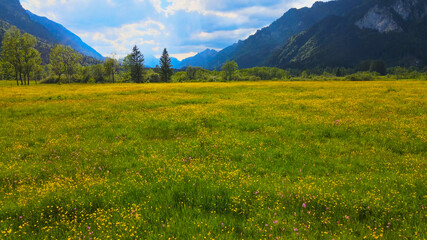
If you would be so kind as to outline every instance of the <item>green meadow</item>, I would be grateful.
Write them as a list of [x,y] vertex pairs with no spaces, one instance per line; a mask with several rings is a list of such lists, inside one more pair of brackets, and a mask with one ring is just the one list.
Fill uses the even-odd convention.
[[427,171],[427,85],[425,81],[390,81],[364,82],[249,82],[160,84],[42,85],[16,86],[14,81],[0,81],[0,239],[336,239],[426,239]]

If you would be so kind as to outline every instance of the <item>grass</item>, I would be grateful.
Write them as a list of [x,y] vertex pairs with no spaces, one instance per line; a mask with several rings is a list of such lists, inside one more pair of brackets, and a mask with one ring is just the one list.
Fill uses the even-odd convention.
[[27,87],[15,87],[14,82],[0,81],[0,239],[275,239],[426,239],[427,169],[427,131],[426,82],[418,81],[347,82],[247,82],[225,83],[78,85],[34,85]]

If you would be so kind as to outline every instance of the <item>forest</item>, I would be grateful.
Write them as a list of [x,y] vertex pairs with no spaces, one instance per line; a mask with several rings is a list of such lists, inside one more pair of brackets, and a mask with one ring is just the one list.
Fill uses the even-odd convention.
[[27,33],[23,34],[15,26],[6,32],[2,43],[0,63],[0,80],[16,80],[17,85],[29,85],[31,79],[35,83],[60,83],[127,83],[131,82],[138,83],[179,82],[209,82],[242,81],[279,80],[285,81],[312,80],[334,80],[367,81],[379,79],[384,76],[394,79],[427,79],[427,67],[419,68],[387,67],[385,62],[373,60],[363,61],[353,68],[339,68],[321,67],[309,69],[282,69],[271,67],[255,67],[241,70],[235,61],[228,61],[219,69],[210,70],[199,67],[190,66],[179,69],[173,68],[169,54],[165,48],[159,61],[159,65],[154,68],[146,68],[144,64],[144,56],[136,45],[125,58],[120,60],[115,57],[107,57],[103,62],[95,60],[91,61],[83,61],[84,56],[67,46],[57,45],[51,50],[48,63],[44,64],[38,51],[35,47],[37,42],[35,37]]

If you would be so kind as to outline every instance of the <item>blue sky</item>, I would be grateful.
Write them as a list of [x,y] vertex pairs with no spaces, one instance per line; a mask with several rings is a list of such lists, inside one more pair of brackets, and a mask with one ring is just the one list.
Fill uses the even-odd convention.
[[160,55],[165,46],[173,57],[180,59],[191,56],[208,48],[219,50],[241,39],[245,39],[257,30],[270,24],[285,13],[289,8],[310,6],[316,1],[312,0],[20,0],[23,7],[38,15],[47,17],[63,25],[70,30],[80,36],[83,40],[105,56],[109,56],[113,53],[120,57],[124,56],[129,53],[133,45],[138,45],[145,55]]

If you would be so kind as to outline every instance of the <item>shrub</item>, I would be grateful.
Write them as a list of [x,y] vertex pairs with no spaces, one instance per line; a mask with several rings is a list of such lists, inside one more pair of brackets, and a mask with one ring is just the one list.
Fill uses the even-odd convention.
[[374,80],[377,75],[376,73],[364,72],[359,72],[354,74],[346,76],[346,80],[351,81],[370,81]]

